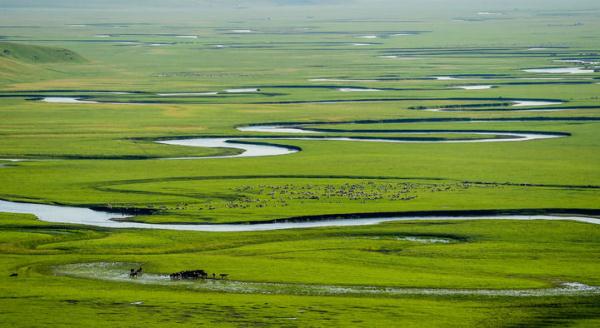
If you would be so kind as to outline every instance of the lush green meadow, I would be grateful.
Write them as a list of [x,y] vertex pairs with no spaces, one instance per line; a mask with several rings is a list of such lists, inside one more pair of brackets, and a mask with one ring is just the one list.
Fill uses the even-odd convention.
[[[49,7],[41,2],[30,7],[12,0],[0,5],[0,189],[0,200],[99,208],[142,213],[128,220],[147,223],[244,224],[308,217],[389,216],[393,214],[451,212],[466,216],[473,211],[584,215],[597,217],[600,213],[600,65],[600,7],[593,1],[558,2],[510,1],[504,4],[460,0],[451,9],[444,1],[358,1],[346,6],[333,1],[318,5],[262,1],[246,6],[227,1],[202,6],[184,0],[169,9],[157,3],[74,5],[62,0]],[[513,221],[509,220],[398,222],[377,225],[250,232],[199,232],[110,228],[42,222],[31,215],[0,213],[0,327],[136,326],[313,327],[325,326],[406,327],[441,326],[506,327],[545,326],[596,327],[600,322],[599,293],[531,296],[489,296],[476,291],[547,290],[571,282],[600,287],[600,228],[594,224],[566,221]],[[196,269],[229,274],[230,283],[259,283],[272,288],[271,292],[202,290],[188,284],[103,279],[61,271],[85,263],[139,263],[149,275]],[[250,142],[293,147],[301,151],[289,155],[239,158],[200,158],[241,154],[241,149],[176,146],[156,143],[158,139],[251,137]],[[415,143],[278,139],[267,136],[293,137],[297,134],[244,132],[239,126],[283,124],[319,130],[322,137],[394,138]],[[482,131],[500,139],[511,133],[554,133],[560,137],[516,142],[461,142],[487,138]],[[343,294],[343,288],[427,288],[432,294]],[[528,72],[524,70],[563,67],[585,70],[583,74]],[[434,292],[443,289],[474,291],[464,295],[445,295]],[[331,294],[310,293],[310,287],[332,289]],[[84,102],[63,103],[65,96]]]

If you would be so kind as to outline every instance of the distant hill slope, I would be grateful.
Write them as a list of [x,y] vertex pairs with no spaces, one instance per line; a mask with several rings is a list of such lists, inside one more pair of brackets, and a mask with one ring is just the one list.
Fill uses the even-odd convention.
[[5,42],[0,42],[0,58],[10,59],[27,63],[65,63],[70,62],[77,63],[86,61],[80,55],[68,49],[51,47],[30,45]]
[[76,53],[67,49],[5,42],[0,42],[0,89],[14,83],[49,80],[65,74],[49,67],[49,66],[74,64],[87,62],[84,58]]

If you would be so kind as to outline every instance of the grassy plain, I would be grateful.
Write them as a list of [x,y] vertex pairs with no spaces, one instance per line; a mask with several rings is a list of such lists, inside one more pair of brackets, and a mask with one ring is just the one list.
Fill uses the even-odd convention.
[[[156,210],[155,214],[135,217],[136,222],[230,223],[337,214],[488,210],[541,210],[600,211],[599,74],[544,74],[523,72],[527,68],[578,67],[593,70],[600,59],[598,5],[580,0],[572,10],[553,2],[544,7],[519,3],[488,8],[459,4],[447,11],[415,5],[367,8],[360,2],[342,10],[321,11],[310,5],[277,7],[269,20],[258,7],[232,9],[224,5],[206,10],[224,13],[219,19],[171,9],[172,14],[128,10],[64,9],[58,20],[57,9],[6,8],[0,35],[0,158],[0,199],[40,203]],[[53,267],[65,264],[103,262],[143,263],[146,272],[166,274],[180,270],[202,268],[230,274],[235,281],[319,285],[470,289],[550,288],[569,281],[600,286],[599,227],[575,222],[513,221],[389,223],[373,226],[244,233],[208,233],[153,230],[126,230],[43,223],[30,216],[0,213],[0,325],[20,327],[53,326],[202,326],[471,326],[478,327],[569,326],[594,327],[600,322],[599,296],[491,297],[487,296],[277,295],[196,291],[185,287],[119,282],[55,275]],[[239,154],[239,150],[160,145],[154,140],[184,137],[265,136],[236,130],[239,125],[312,122],[311,127],[331,129],[325,136],[399,136],[381,130],[443,130],[427,137],[450,139],[480,137],[451,133],[477,130],[568,133],[564,138],[520,142],[403,144],[305,140],[259,140],[303,149],[287,156],[221,159],[167,160],[163,158]],[[41,97],[78,97],[101,102],[89,104],[44,103]],[[556,101],[556,105],[512,107],[517,100]],[[449,239],[449,243],[422,243],[406,237]],[[461,90],[465,85],[494,85],[490,90]],[[448,107],[456,111],[438,112],[414,109]],[[367,88],[381,91],[343,92],[342,88]],[[212,95],[163,95],[159,94],[219,92]],[[258,87],[258,93],[226,91]],[[469,118],[489,121],[460,122],[448,120]],[[579,64],[556,60],[584,60]]]

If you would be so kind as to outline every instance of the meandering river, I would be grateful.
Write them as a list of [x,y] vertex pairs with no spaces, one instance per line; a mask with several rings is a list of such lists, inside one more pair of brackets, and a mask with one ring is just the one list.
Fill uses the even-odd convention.
[[292,229],[375,225],[388,222],[409,221],[451,221],[474,220],[517,220],[522,221],[539,220],[562,221],[573,221],[594,224],[600,224],[600,219],[592,217],[580,216],[538,215],[488,215],[466,216],[404,216],[349,219],[328,219],[298,222],[273,222],[249,224],[152,224],[124,221],[124,219],[132,219],[131,215],[112,213],[79,207],[23,203],[0,200],[0,212],[24,214],[31,214],[43,221],[55,223],[78,224],[100,227],[113,228],[158,229],[168,230],[212,232],[235,232],[266,231]]
[[[238,130],[244,132],[274,133],[305,134],[309,135],[298,137],[293,136],[253,137],[239,137],[197,138],[179,139],[158,141],[158,143],[172,145],[198,147],[221,148],[233,148],[243,150],[242,154],[221,156],[201,157],[208,159],[221,158],[252,157],[273,156],[291,154],[299,151],[297,148],[279,145],[259,144],[255,141],[260,139],[271,140],[298,140],[331,141],[373,142],[386,143],[474,143],[517,142],[558,138],[567,136],[565,134],[542,132],[482,131],[463,131],[447,130],[425,131],[408,131],[404,130],[394,131],[383,131],[379,133],[393,133],[399,135],[431,135],[440,134],[475,135],[485,136],[484,138],[470,139],[451,139],[433,140],[409,138],[376,138],[354,137],[332,137],[314,136],[314,134],[323,134],[323,131],[307,128],[299,124],[294,126],[288,125],[262,125],[239,127]],[[175,158],[178,159],[198,159],[198,156],[193,158]]]

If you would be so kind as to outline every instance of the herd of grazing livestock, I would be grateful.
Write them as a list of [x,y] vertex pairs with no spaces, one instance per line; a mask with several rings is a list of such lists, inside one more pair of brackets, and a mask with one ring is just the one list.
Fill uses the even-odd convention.
[[[205,280],[209,279],[216,280],[221,279],[219,280],[224,280],[228,278],[229,274],[222,273],[218,275],[215,272],[210,275],[205,271],[200,269],[201,270],[192,270],[182,271],[170,274],[169,278],[174,281],[181,280],[197,280],[201,279]],[[138,278],[142,276],[143,270],[141,266],[140,268],[136,269],[133,268],[130,270],[129,277],[133,279]]]

